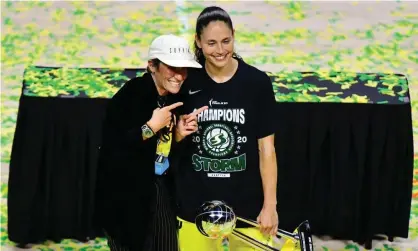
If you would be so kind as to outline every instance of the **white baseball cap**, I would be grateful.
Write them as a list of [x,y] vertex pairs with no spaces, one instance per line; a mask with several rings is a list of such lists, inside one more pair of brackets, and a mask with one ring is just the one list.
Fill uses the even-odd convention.
[[154,59],[158,59],[164,63],[170,66],[176,67],[180,67],[203,68],[199,63],[195,61],[194,56],[191,52],[187,40],[181,37],[171,34],[166,35],[162,35],[154,39],[150,46],[148,56],[148,60]]

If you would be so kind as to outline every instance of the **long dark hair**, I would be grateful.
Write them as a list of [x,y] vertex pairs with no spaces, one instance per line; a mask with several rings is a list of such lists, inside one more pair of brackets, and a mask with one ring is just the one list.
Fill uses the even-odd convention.
[[[200,39],[203,30],[210,22],[217,21],[223,21],[231,30],[233,34],[234,31],[232,21],[228,13],[223,9],[219,7],[215,6],[211,6],[205,8],[199,15],[196,22],[196,34],[198,39]],[[198,47],[196,41],[194,41],[194,48],[195,58],[199,63],[203,65],[205,60],[202,49]],[[239,55],[234,52],[232,57],[241,58]]]

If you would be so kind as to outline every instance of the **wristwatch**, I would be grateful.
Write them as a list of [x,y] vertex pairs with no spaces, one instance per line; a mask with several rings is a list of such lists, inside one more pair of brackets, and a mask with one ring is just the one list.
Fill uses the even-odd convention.
[[155,134],[150,127],[146,124],[144,124],[141,128],[143,137],[147,139],[153,137]]

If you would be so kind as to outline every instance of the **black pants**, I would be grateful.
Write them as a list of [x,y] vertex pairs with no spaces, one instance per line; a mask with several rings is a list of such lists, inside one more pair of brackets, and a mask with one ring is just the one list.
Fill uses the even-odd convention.
[[[167,181],[165,176],[158,176],[155,182],[156,195],[155,202],[152,206],[154,213],[154,217],[152,226],[149,232],[148,241],[144,250],[137,250],[140,251],[179,251],[178,240],[178,230],[176,216],[174,212],[170,195],[167,185]],[[135,251],[122,246],[114,239],[105,232],[105,234],[108,240],[108,245],[111,251]]]

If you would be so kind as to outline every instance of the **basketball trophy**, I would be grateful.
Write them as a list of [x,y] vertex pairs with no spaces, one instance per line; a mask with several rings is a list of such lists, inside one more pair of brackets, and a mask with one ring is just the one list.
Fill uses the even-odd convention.
[[[254,221],[236,216],[232,208],[221,201],[208,201],[201,206],[195,219],[196,228],[205,236],[212,239],[218,239],[227,240],[228,236],[232,235],[245,242],[255,248],[265,251],[279,251],[277,249],[262,243],[250,237],[235,229],[236,224],[238,220],[253,226],[255,227],[259,227],[258,223]],[[308,221],[304,221],[297,227],[293,233],[278,229],[276,236],[286,238],[286,241],[282,249],[289,250],[314,251],[312,237],[310,230],[310,226]]]

